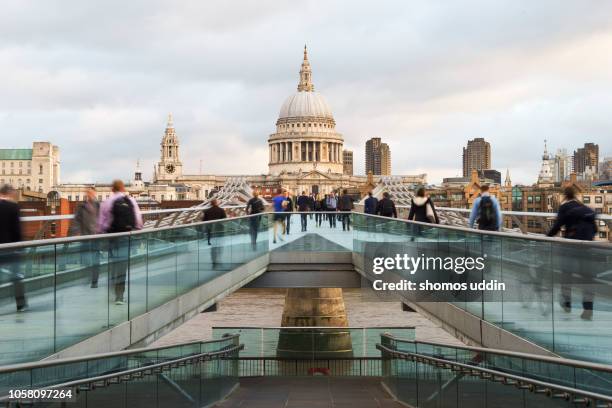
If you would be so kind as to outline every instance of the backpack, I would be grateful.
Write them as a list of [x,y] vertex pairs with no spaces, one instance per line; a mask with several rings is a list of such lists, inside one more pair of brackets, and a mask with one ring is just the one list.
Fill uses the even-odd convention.
[[494,207],[493,200],[488,196],[482,196],[480,201],[479,208],[479,222],[478,220],[479,229],[484,230],[498,230],[498,224],[497,215],[496,211]]
[[112,233],[119,232],[127,232],[135,229],[136,222],[133,205],[131,201],[127,196],[124,196],[115,200],[112,206],[111,212],[112,216],[112,222],[108,232]]
[[596,231],[595,223],[596,215],[592,209],[585,205],[580,205],[568,211],[567,216],[575,221],[572,225],[567,227],[565,237],[570,239],[591,240],[594,238]]

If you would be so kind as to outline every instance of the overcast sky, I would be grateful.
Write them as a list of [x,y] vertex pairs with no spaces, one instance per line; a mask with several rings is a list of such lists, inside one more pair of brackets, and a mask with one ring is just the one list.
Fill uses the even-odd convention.
[[509,168],[513,181],[531,184],[537,179],[545,137],[551,150],[564,147],[572,151],[586,142],[599,143],[601,157],[612,153],[612,1],[600,0],[476,1],[263,1],[161,1],[3,0],[0,21],[0,147],[30,147],[32,141],[48,140],[61,147],[62,182],[108,181],[113,178],[131,178],[137,159],[141,161],[146,180],[151,178],[168,112],[173,112],[185,173],[198,173],[201,159],[204,174],[253,174],[267,172],[267,136],[273,132],[281,103],[296,90],[304,42],[308,44],[315,88],[328,100],[346,147],[354,150],[356,173],[364,173],[364,141],[377,135],[391,145],[393,174],[428,173],[430,183],[461,173],[461,149],[469,138],[483,137],[492,143],[492,166],[503,173]]

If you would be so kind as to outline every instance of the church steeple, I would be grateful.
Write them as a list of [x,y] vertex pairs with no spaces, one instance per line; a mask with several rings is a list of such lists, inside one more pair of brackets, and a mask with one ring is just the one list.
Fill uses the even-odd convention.
[[512,183],[511,181],[509,169],[507,169],[505,180],[505,187],[509,187],[510,188],[512,187]]
[[553,176],[551,171],[550,162],[550,157],[547,150],[547,140],[544,140],[545,145],[544,148],[544,152],[542,156],[542,163],[540,172],[538,178],[537,185],[545,186],[553,184]]
[[312,83],[312,73],[308,57],[306,44],[304,47],[304,54],[303,61],[301,66],[300,75],[300,81],[297,89],[301,92],[303,91],[308,92],[314,92],[314,86]]
[[168,115],[167,123],[161,143],[161,158],[157,165],[156,174],[156,181],[160,180],[165,181],[173,181],[182,175],[182,164],[180,160],[179,150],[180,146],[179,141],[174,126],[172,113]]

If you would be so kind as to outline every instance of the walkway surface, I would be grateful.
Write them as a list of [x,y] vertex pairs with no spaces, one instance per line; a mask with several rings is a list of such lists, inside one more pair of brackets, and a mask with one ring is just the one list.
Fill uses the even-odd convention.
[[[160,346],[207,339],[212,339],[212,327],[275,327],[280,326],[285,297],[286,289],[243,288],[235,292],[219,302],[217,311],[199,314],[174,330],[157,340],[152,346]],[[383,301],[371,296],[370,292],[360,289],[342,289],[350,327],[380,327],[403,326],[416,327],[416,339],[433,341],[454,344],[461,344],[458,340],[433,322],[418,313],[402,311],[401,303],[397,301]]]
[[381,408],[402,407],[404,406],[394,401],[382,387],[379,378],[347,378],[340,377],[282,378],[259,377],[240,379],[240,386],[229,398],[214,406],[221,408],[337,408],[345,407],[358,408]]

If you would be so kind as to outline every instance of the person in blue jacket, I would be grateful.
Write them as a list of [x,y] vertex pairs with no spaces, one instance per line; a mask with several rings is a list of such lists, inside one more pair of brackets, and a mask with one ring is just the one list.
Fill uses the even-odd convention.
[[478,221],[478,230],[499,231],[503,225],[503,221],[499,203],[496,198],[489,193],[489,185],[482,185],[480,190],[481,192],[479,197],[474,201],[469,219],[469,227],[473,229],[475,221]]
[[364,213],[366,214],[370,214],[375,215],[377,210],[378,200],[378,199],[374,197],[371,191],[369,192],[368,193],[368,198],[365,200],[364,205]]

